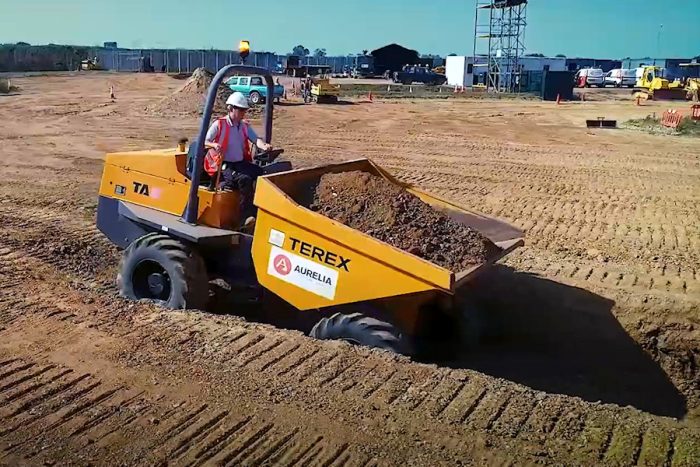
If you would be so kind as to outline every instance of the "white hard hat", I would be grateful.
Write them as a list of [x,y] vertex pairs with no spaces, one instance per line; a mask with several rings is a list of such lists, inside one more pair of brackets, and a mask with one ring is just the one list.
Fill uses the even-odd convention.
[[248,109],[249,105],[248,99],[240,92],[235,92],[230,95],[226,101],[226,105],[229,105],[237,108]]

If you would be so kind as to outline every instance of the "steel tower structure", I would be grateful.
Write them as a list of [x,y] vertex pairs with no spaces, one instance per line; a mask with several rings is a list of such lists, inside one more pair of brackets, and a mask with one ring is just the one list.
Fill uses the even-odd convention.
[[520,91],[522,66],[519,62],[525,51],[524,39],[526,23],[527,0],[476,0],[475,28],[474,41],[474,64],[478,63],[477,58],[482,56],[486,57],[486,63],[477,64],[477,71],[482,67],[486,68],[487,78],[485,84],[488,92],[505,92],[516,93]]

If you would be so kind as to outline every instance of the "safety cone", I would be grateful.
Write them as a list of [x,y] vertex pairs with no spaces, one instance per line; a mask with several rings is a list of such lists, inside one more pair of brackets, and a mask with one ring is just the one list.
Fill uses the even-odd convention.
[[560,94],[557,94],[556,103],[558,105],[562,104],[561,103],[561,98]]

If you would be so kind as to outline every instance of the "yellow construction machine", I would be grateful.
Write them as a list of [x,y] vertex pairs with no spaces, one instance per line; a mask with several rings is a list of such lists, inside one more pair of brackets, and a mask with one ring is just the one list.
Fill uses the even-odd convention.
[[632,92],[634,97],[637,98],[652,100],[685,100],[687,95],[684,85],[678,80],[671,81],[664,76],[664,69],[656,66],[644,66],[642,75],[637,81],[635,88]]
[[685,63],[680,65],[682,72],[681,82],[686,91],[686,98],[695,102],[700,102],[700,63],[695,61],[690,63]]
[[335,103],[338,101],[340,93],[340,86],[331,84],[330,82],[330,78],[325,76],[311,79],[311,85],[310,94],[312,100],[318,103]]
[[105,69],[99,64],[99,61],[97,57],[95,57],[92,59],[89,58],[81,61],[78,71],[100,71]]
[[[120,293],[127,298],[152,300],[172,309],[206,309],[210,296],[210,281],[225,281],[234,289],[242,286],[260,292],[256,297],[275,296],[285,301],[290,311],[275,306],[275,313],[292,313],[312,319],[311,335],[316,338],[345,340],[357,344],[408,353],[416,349],[414,344],[427,328],[430,318],[452,316],[468,323],[472,312],[465,313],[457,292],[472,281],[475,275],[523,244],[523,232],[507,223],[466,209],[403,184],[410,192],[454,219],[475,228],[501,248],[483,263],[455,273],[303,207],[299,200],[323,174],[358,170],[372,173],[397,184],[401,183],[367,158],[297,171],[275,159],[276,152],[256,156],[266,175],[257,179],[254,200],[258,212],[253,234],[239,230],[238,192],[220,190],[203,178],[204,141],[218,87],[229,73],[262,75],[272,96],[274,84],[268,70],[241,65],[229,65],[220,70],[211,82],[198,135],[186,151],[183,143],[177,148],[107,154],[99,194],[96,226],[117,246],[124,249],[117,280]],[[273,102],[266,100],[265,141],[271,142]]]

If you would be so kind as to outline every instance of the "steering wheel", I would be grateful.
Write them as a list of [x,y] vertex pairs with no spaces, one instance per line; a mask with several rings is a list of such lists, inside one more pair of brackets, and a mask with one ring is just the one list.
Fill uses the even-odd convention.
[[271,163],[284,152],[284,149],[271,149],[271,150],[258,153],[253,157],[255,161],[260,164],[269,164]]

